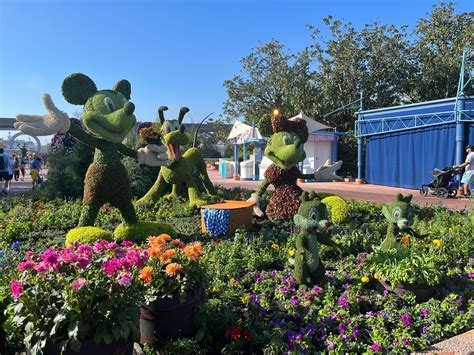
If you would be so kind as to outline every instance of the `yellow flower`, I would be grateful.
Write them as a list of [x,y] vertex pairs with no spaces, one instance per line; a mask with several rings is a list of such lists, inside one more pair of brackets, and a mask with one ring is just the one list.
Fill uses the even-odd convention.
[[367,244],[367,239],[363,239],[363,244]]
[[231,277],[233,278],[230,278],[229,283],[233,284],[235,282],[235,278]]
[[443,246],[444,242],[442,241],[444,240],[436,239],[434,241],[433,239],[433,244],[437,247],[439,248]]
[[293,257],[295,254],[295,250],[294,249],[290,249],[289,252],[290,257]]
[[369,282],[370,280],[367,276],[363,276],[361,279],[361,282],[364,283],[364,284]]
[[379,280],[380,276],[378,273],[375,273],[374,276],[375,279]]
[[212,288],[212,292],[215,293],[219,292],[219,288],[215,286]]
[[408,235],[406,235],[402,237],[401,240],[401,244],[405,245],[403,246],[408,246],[410,242],[410,239]]
[[276,250],[279,250],[280,248],[280,246],[278,244],[274,243],[273,243],[271,247]]
[[243,304],[247,304],[249,301],[250,300],[250,296],[248,295],[246,295],[242,297],[241,300]]

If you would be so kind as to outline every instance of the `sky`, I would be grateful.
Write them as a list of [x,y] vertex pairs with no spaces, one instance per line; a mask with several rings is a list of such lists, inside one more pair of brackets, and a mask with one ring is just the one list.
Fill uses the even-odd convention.
[[[414,26],[417,20],[427,14],[438,1],[426,0],[284,0],[273,1],[261,0],[169,0],[0,0],[0,117],[14,117],[19,113],[46,114],[41,99],[43,93],[49,93],[59,109],[71,115],[82,107],[68,104],[62,96],[60,87],[63,79],[71,73],[81,72],[92,78],[99,89],[111,89],[119,79],[128,79],[132,86],[132,100],[136,106],[135,115],[139,121],[154,121],[158,106],[165,105],[170,108],[166,116],[174,119],[182,105],[190,108],[186,121],[197,122],[212,111],[215,118],[223,113],[223,104],[227,97],[223,82],[240,73],[240,60],[260,44],[275,38],[294,51],[304,49],[311,41],[307,23],[323,29],[322,19],[329,15],[350,21],[358,27],[375,22]],[[457,12],[474,11],[473,0],[457,0]],[[9,132],[0,131],[0,137],[6,136]]]

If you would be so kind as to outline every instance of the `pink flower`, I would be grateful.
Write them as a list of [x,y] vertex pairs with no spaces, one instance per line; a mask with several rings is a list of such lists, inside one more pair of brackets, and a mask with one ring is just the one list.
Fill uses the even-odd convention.
[[93,251],[92,247],[86,244],[83,244],[79,246],[76,251],[78,252],[76,253],[82,254],[87,256],[91,256],[93,252]]
[[59,262],[59,258],[58,254],[57,254],[51,250],[48,250],[41,254],[43,261],[47,267],[53,267],[53,268],[57,266]]
[[48,267],[44,261],[40,263],[39,263],[34,266],[34,269],[39,272],[44,272],[48,270]]
[[86,283],[86,280],[84,278],[80,278],[75,280],[74,280],[71,285],[72,289],[76,291],[83,287]]
[[128,250],[127,253],[126,258],[134,265],[138,267],[142,267],[144,263],[148,260],[148,254],[146,251],[134,250]]
[[106,273],[110,276],[113,276],[115,272],[121,269],[121,265],[119,261],[120,260],[113,258],[115,259],[105,260],[107,261],[103,262],[102,267]]
[[113,249],[117,247],[118,245],[116,241],[112,241],[114,242],[106,242],[106,244],[105,244],[107,249]]
[[126,272],[120,272],[119,276],[117,278],[117,282],[121,285],[127,287],[131,285],[131,282],[132,278],[130,273]]
[[27,269],[33,269],[33,268],[35,265],[32,261],[29,260],[19,263],[18,268],[21,271],[23,271]]
[[79,262],[79,266],[81,269],[85,269],[89,264],[91,262],[91,258],[88,258],[82,257],[77,260],[78,264]]
[[25,256],[28,261],[33,255],[33,252],[32,251],[28,251]]
[[103,240],[95,242],[93,248],[97,253],[101,253],[106,247],[106,245],[107,241]]
[[133,242],[125,240],[126,241],[124,241],[120,244],[124,247],[129,247],[133,246]]
[[21,295],[23,291],[22,284],[14,279],[11,282],[11,288],[13,297],[16,299],[20,298]]

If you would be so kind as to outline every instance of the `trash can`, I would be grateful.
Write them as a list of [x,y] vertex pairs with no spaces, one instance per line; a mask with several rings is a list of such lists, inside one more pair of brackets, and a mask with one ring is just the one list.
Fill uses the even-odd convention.
[[265,172],[269,166],[273,164],[273,162],[269,159],[265,155],[259,165],[259,179],[262,180],[265,178],[264,175]]
[[242,161],[240,164],[240,180],[253,180],[254,178],[254,161],[252,160],[245,160],[247,161]]
[[223,161],[220,165],[221,174],[221,178],[232,178],[233,176],[233,167],[234,163],[226,161]]

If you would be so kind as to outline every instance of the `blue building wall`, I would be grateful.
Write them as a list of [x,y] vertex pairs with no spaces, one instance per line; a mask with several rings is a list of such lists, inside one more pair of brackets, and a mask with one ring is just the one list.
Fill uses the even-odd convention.
[[[359,112],[359,119],[356,125],[356,134],[365,140],[365,179],[368,183],[407,188],[418,188],[422,185],[432,180],[432,170],[456,164],[456,121],[456,112],[454,108],[455,98],[447,99],[409,105]],[[464,138],[463,147],[467,144],[474,144],[474,97],[468,97],[464,102],[464,109],[460,117],[464,126]]]

